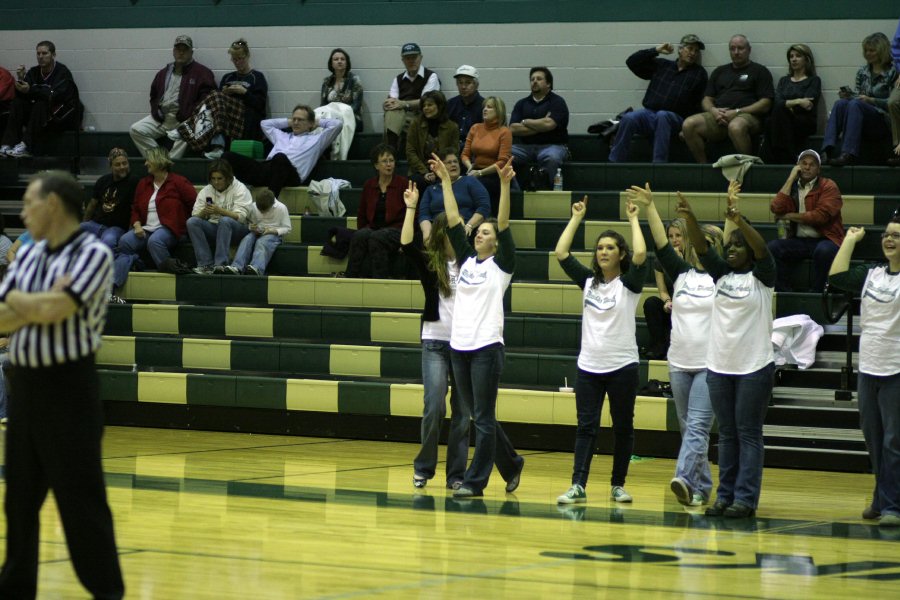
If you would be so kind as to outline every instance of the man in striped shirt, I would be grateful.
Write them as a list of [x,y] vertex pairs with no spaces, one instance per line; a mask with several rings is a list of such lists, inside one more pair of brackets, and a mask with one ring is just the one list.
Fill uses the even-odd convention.
[[122,599],[124,589],[101,463],[102,409],[94,357],[101,340],[112,276],[112,252],[92,234],[80,230],[83,189],[70,174],[50,171],[38,174],[30,183],[23,198],[22,220],[37,242],[21,249],[0,286],[0,331],[12,332],[9,351],[11,392],[5,458],[7,539],[6,561],[0,573],[0,598],[35,598],[37,587],[40,509],[49,489],[53,490],[75,572],[94,598]]

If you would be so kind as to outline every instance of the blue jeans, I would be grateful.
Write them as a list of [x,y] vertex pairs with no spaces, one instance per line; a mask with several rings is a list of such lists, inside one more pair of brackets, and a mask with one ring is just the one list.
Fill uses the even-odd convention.
[[858,400],[861,427],[869,453],[876,482],[872,506],[883,514],[892,514],[900,517],[900,373],[889,376],[876,376],[858,373]]
[[708,457],[709,437],[714,418],[707,382],[707,369],[685,370],[669,366],[670,381],[682,438],[682,442],[677,460],[675,475],[685,481],[692,490],[702,493],[707,500],[711,496],[712,482]]
[[[212,223],[204,218],[194,216],[187,219],[187,231],[193,247],[198,266],[204,267],[226,265],[229,261],[229,251],[232,244],[237,244],[250,232],[246,225],[226,216],[220,217],[219,223]],[[215,245],[215,252],[214,257],[211,251],[211,245]]]
[[776,263],[776,279],[775,292],[788,292],[792,291],[791,283],[793,271],[791,263],[807,258],[813,257],[814,274],[810,289],[815,292],[821,292],[824,288],[830,268],[839,248],[836,244],[827,238],[814,238],[793,237],[784,239],[775,239],[768,242],[768,248]]
[[565,145],[555,144],[530,144],[525,143],[512,145],[512,154],[514,162],[514,169],[519,173],[525,173],[528,164],[536,162],[548,176],[550,181],[564,162],[568,154],[568,150]]
[[637,364],[632,364],[611,372],[600,374],[592,373],[579,369],[575,385],[577,422],[572,483],[587,487],[590,466],[596,445],[604,396],[609,395],[614,438],[613,464],[611,480],[611,486],[624,486],[634,443],[634,409],[639,380]]
[[757,371],[743,375],[730,375],[707,371],[707,382],[714,413],[719,425],[719,483],[717,491],[717,500],[728,504],[738,503],[756,509],[761,489],[764,456],[763,425],[773,387],[774,363],[770,363]]
[[836,147],[838,138],[842,136],[841,152],[855,156],[859,156],[860,152],[861,140],[873,141],[883,139],[888,140],[891,136],[891,128],[886,115],[874,106],[855,98],[850,99],[839,99],[833,105],[826,127],[823,143],[823,149],[827,151]]
[[481,492],[487,485],[495,462],[503,479],[508,481],[518,474],[524,461],[516,452],[502,428],[496,421],[496,403],[500,378],[505,356],[503,345],[496,343],[474,351],[462,351],[451,350],[451,362],[461,401],[470,414],[474,415],[475,429],[475,450],[470,464],[465,473],[463,485],[477,493]]
[[145,238],[138,238],[132,230],[125,233],[119,241],[114,262],[114,287],[119,288],[124,285],[132,265],[138,258],[138,253],[146,247],[157,268],[165,260],[171,257],[170,251],[177,245],[179,238],[165,226],[161,226],[153,232],[145,232]]
[[260,274],[265,274],[267,266],[276,249],[283,241],[281,236],[268,234],[261,236],[253,232],[248,232],[241,241],[236,252],[231,266],[241,271],[249,264],[256,268]]
[[646,109],[641,109],[624,114],[620,121],[619,128],[614,142],[610,150],[609,162],[623,162],[627,161],[632,136],[636,134],[648,136],[653,139],[653,155],[652,162],[657,163],[668,163],[670,142],[673,132],[679,132],[684,119],[676,113],[662,110],[658,111]]
[[105,226],[93,221],[85,221],[80,224],[80,228],[84,231],[92,233],[98,237],[106,245],[111,249],[115,250],[119,240],[125,232],[123,228],[115,226]]
[[421,449],[414,461],[414,474],[430,479],[435,475],[441,426],[446,414],[446,398],[449,380],[451,387],[450,403],[451,407],[451,420],[447,446],[446,479],[448,485],[463,480],[468,456],[469,426],[471,415],[460,399],[457,387],[452,373],[449,342],[436,340],[422,340],[422,376],[424,391],[424,404],[421,428]]

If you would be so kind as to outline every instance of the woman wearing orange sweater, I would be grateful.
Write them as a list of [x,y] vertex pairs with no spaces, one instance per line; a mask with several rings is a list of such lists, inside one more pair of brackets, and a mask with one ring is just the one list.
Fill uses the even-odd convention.
[[[483,123],[474,124],[468,133],[461,159],[467,171],[467,175],[478,177],[488,192],[491,200],[492,214],[497,214],[500,189],[499,171],[511,156],[512,134],[506,124],[506,108],[502,99],[491,95],[483,103]],[[512,189],[518,189],[514,179]]]

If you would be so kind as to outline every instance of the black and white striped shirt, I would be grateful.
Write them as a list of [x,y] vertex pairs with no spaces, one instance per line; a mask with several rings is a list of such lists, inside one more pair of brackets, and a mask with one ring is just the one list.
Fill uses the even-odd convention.
[[33,368],[53,366],[80,359],[95,353],[100,346],[107,310],[107,300],[112,288],[112,253],[97,237],[89,233],[79,231],[60,247],[54,250],[48,248],[45,240],[21,248],[0,286],[0,300],[4,300],[10,291],[15,290],[32,293],[49,291],[60,276],[69,275],[72,282],[64,289],[78,305],[76,312],[65,320],[51,324],[28,324],[12,333],[9,346],[9,359],[13,365]]

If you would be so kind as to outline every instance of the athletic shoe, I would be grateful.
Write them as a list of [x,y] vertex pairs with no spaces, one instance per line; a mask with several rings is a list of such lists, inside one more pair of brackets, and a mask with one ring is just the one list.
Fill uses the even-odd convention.
[[214,271],[212,266],[197,266],[192,269],[193,273],[200,275],[211,275]]
[[881,516],[878,523],[880,527],[900,527],[900,516],[892,513],[888,513]]
[[111,295],[108,298],[108,303],[113,304],[126,304],[126,300],[117,295],[113,294],[109,294]]
[[427,479],[423,477],[417,476],[419,475],[414,475],[413,484],[415,488],[424,488],[427,483]]
[[448,488],[446,489],[457,490],[462,486],[462,481],[460,480],[454,480],[456,481],[448,482],[446,486]]
[[225,270],[225,266],[223,265],[215,265],[212,270],[213,274],[224,274]]
[[248,265],[244,268],[243,273],[245,275],[262,276],[258,269],[252,265]]
[[694,492],[689,506],[701,506],[707,503],[708,499],[700,492]]
[[611,491],[611,499],[619,503],[631,503],[633,499],[631,495],[627,493],[625,489],[621,486],[612,486]]
[[522,463],[518,471],[515,476],[508,481],[505,487],[506,493],[511,493],[515,491],[518,487],[520,483],[521,475],[522,471],[524,468],[524,457]]
[[670,488],[676,497],[679,503],[686,506],[690,505],[692,498],[692,491],[689,485],[684,480],[679,477],[674,477],[670,482]]
[[862,518],[866,520],[875,520],[880,519],[881,515],[880,511],[876,510],[871,504],[862,512]]
[[722,517],[725,511],[730,505],[724,501],[717,499],[712,506],[708,507],[705,511],[705,516],[712,517]]
[[235,267],[230,265],[222,266],[222,274],[229,275],[240,275],[240,270]]
[[566,493],[557,497],[557,504],[575,504],[586,503],[586,493],[584,488],[579,484],[573,484]]
[[0,145],[0,157],[4,157],[8,155],[11,151],[12,147],[8,145]]
[[169,139],[173,141],[182,141],[182,138],[177,128],[166,131],[166,134]]
[[747,518],[755,516],[755,509],[749,506],[736,502],[723,511],[723,516],[727,518]]
[[224,154],[224,150],[220,147],[216,147],[209,151],[204,153],[204,155],[207,159],[212,160],[219,159]]
[[477,492],[472,489],[467,487],[461,486],[453,492],[452,496],[455,498],[470,498],[478,496],[483,496],[483,492],[479,491]]
[[14,158],[21,158],[32,157],[26,146],[24,142],[20,142],[7,152],[7,156]]

